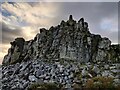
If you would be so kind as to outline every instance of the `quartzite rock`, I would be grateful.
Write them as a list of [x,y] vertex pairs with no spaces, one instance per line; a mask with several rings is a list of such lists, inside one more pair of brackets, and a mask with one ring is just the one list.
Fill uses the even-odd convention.
[[35,40],[26,41],[22,38],[16,38],[15,41],[11,42],[11,47],[8,52],[3,61],[3,65],[12,64],[18,62],[34,59],[44,58],[49,59],[53,58],[56,59],[63,58],[67,59],[76,60],[79,62],[87,62],[91,61],[92,62],[110,60],[119,61],[120,59],[120,54],[119,56],[120,50],[120,45],[111,45],[111,41],[107,38],[103,38],[99,35],[94,35],[89,32],[88,23],[83,21],[85,20],[82,17],[78,22],[78,23],[74,20],[73,19],[72,15],[70,15],[68,22],[62,21],[61,24],[55,27],[52,26],[49,30],[44,29],[46,28],[42,28],[41,27],[39,35],[38,33],[34,39]]
[[[40,28],[40,33],[37,34],[33,40],[27,41],[26,41],[22,38],[16,38],[15,41],[11,42],[11,47],[8,51],[8,54],[4,57],[3,64],[2,62],[3,66],[0,69],[2,68],[2,81],[2,89],[5,90],[15,90],[13,89],[17,88],[20,90],[27,90],[28,86],[32,84],[31,83],[40,81],[41,83],[46,82],[56,83],[60,83],[66,87],[69,88],[75,84],[81,84],[82,86],[86,83],[87,79],[97,76],[109,76],[115,78],[114,83],[115,81],[116,85],[120,83],[117,83],[120,81],[119,76],[120,49],[120,45],[111,45],[111,41],[107,38],[102,38],[100,35],[90,34],[88,24],[82,17],[77,23],[73,18],[71,14],[68,21],[64,21],[64,19],[60,24],[60,25],[53,27],[53,26],[48,30],[44,28]],[[111,63],[115,63],[114,65]]]

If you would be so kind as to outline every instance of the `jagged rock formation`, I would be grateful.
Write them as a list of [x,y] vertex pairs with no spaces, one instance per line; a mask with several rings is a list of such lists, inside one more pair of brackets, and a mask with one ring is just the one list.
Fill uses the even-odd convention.
[[[107,38],[103,38],[99,35],[94,35],[89,32],[88,23],[83,21],[85,20],[82,17],[77,23],[73,18],[71,14],[67,22],[63,21],[58,26],[54,27],[53,26],[48,30],[44,29],[46,28],[42,28],[40,29],[40,33],[38,33],[34,39],[35,40],[26,41],[22,38],[16,38],[15,41],[11,42],[11,47],[8,51],[8,53],[5,57],[3,61],[3,65],[12,64],[17,62],[21,62],[23,61],[36,59],[40,58],[53,59],[63,58],[75,60],[79,62],[85,62],[92,61],[90,62],[101,61],[112,60],[119,61],[120,59],[120,45],[111,45],[111,41]],[[115,56],[116,55],[118,56]]]
[[63,19],[60,25],[53,27],[53,26],[48,30],[47,31],[44,27],[40,29],[40,33],[37,34],[33,40],[27,41],[26,41],[22,38],[16,38],[15,41],[11,42],[11,47],[8,51],[8,53],[4,58],[2,68],[2,81],[2,89],[5,90],[27,90],[30,85],[35,82],[39,83],[48,82],[57,83],[61,83],[66,88],[73,88],[74,85],[77,84],[80,86],[84,87],[87,80],[94,77],[100,76],[107,77],[111,77],[114,79],[113,84],[117,86],[118,85],[120,84],[120,78],[119,80],[120,74],[120,63],[119,65],[120,59],[120,45],[111,45],[111,41],[107,38],[103,38],[99,35],[95,35],[90,33],[87,22],[84,22],[84,19],[82,18],[77,22],[73,19],[72,15],[70,15],[69,20],[65,22]]

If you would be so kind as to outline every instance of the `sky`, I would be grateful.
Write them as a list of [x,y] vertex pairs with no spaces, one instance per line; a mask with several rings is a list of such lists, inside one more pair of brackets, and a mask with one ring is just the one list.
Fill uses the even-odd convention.
[[76,0],[73,2],[72,3],[73,0],[66,0],[66,2],[61,2],[58,0],[57,2],[54,0],[34,0],[34,2],[32,2],[33,0],[23,0],[18,0],[21,2],[17,2],[17,0],[6,0],[10,2],[3,2],[0,0],[1,1],[0,14],[0,35],[0,40],[2,40],[2,42],[0,44],[0,62],[1,64],[4,56],[5,54],[6,56],[9,46],[10,48],[10,43],[12,40],[13,42],[15,38],[20,37],[24,37],[26,41],[27,40],[33,39],[38,32],[39,34],[39,29],[44,27],[45,28],[49,29],[51,26],[55,26],[59,24],[63,20],[67,20],[69,15],[72,14],[74,19],[77,21],[82,17],[84,18],[87,23],[88,21],[90,32],[95,34],[99,34],[103,37],[107,37],[111,40],[113,44],[117,44],[118,42],[118,0],[110,0],[106,0],[106,2],[103,2],[103,0],[98,0],[98,2],[93,2],[96,0],[90,0],[87,2],[89,0]]

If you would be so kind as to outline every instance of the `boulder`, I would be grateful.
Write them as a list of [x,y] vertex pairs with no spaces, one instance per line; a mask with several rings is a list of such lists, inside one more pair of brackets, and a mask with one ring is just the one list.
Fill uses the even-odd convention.
[[34,75],[30,75],[29,78],[30,81],[33,82],[37,81],[37,79]]

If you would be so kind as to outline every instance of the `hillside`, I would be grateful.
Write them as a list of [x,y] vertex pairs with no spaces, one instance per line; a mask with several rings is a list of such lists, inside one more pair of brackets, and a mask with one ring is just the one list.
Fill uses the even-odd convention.
[[[62,20],[59,26],[52,26],[49,30],[42,28],[40,29],[40,33],[37,34],[33,40],[25,41],[24,38],[20,37],[16,38],[14,42],[10,42],[11,46],[11,48],[9,48],[8,53],[4,58],[3,62],[2,75],[3,80],[2,81],[3,86],[3,90],[26,90],[32,85],[30,84],[37,83],[41,84],[44,83],[54,83],[58,85],[62,85],[62,87],[67,88],[72,88],[76,87],[79,88],[83,87],[90,88],[89,84],[89,80],[93,80],[91,84],[95,88],[98,86],[94,86],[94,84],[100,86],[98,87],[104,86],[106,86],[103,88],[108,88],[110,83],[111,88],[119,87],[120,83],[120,69],[120,45],[111,45],[111,41],[107,38],[105,37],[101,37],[101,35],[97,35],[90,33],[88,25],[88,23],[84,21],[84,18],[82,18],[78,21],[75,21],[72,16],[73,15],[69,15],[69,20],[66,21]],[[105,85],[100,82],[98,81],[102,79],[104,83],[104,79],[109,81],[107,82],[110,82],[106,84]],[[95,82],[94,79],[95,79],[97,80]],[[35,90],[39,90],[37,89],[32,89]]]

